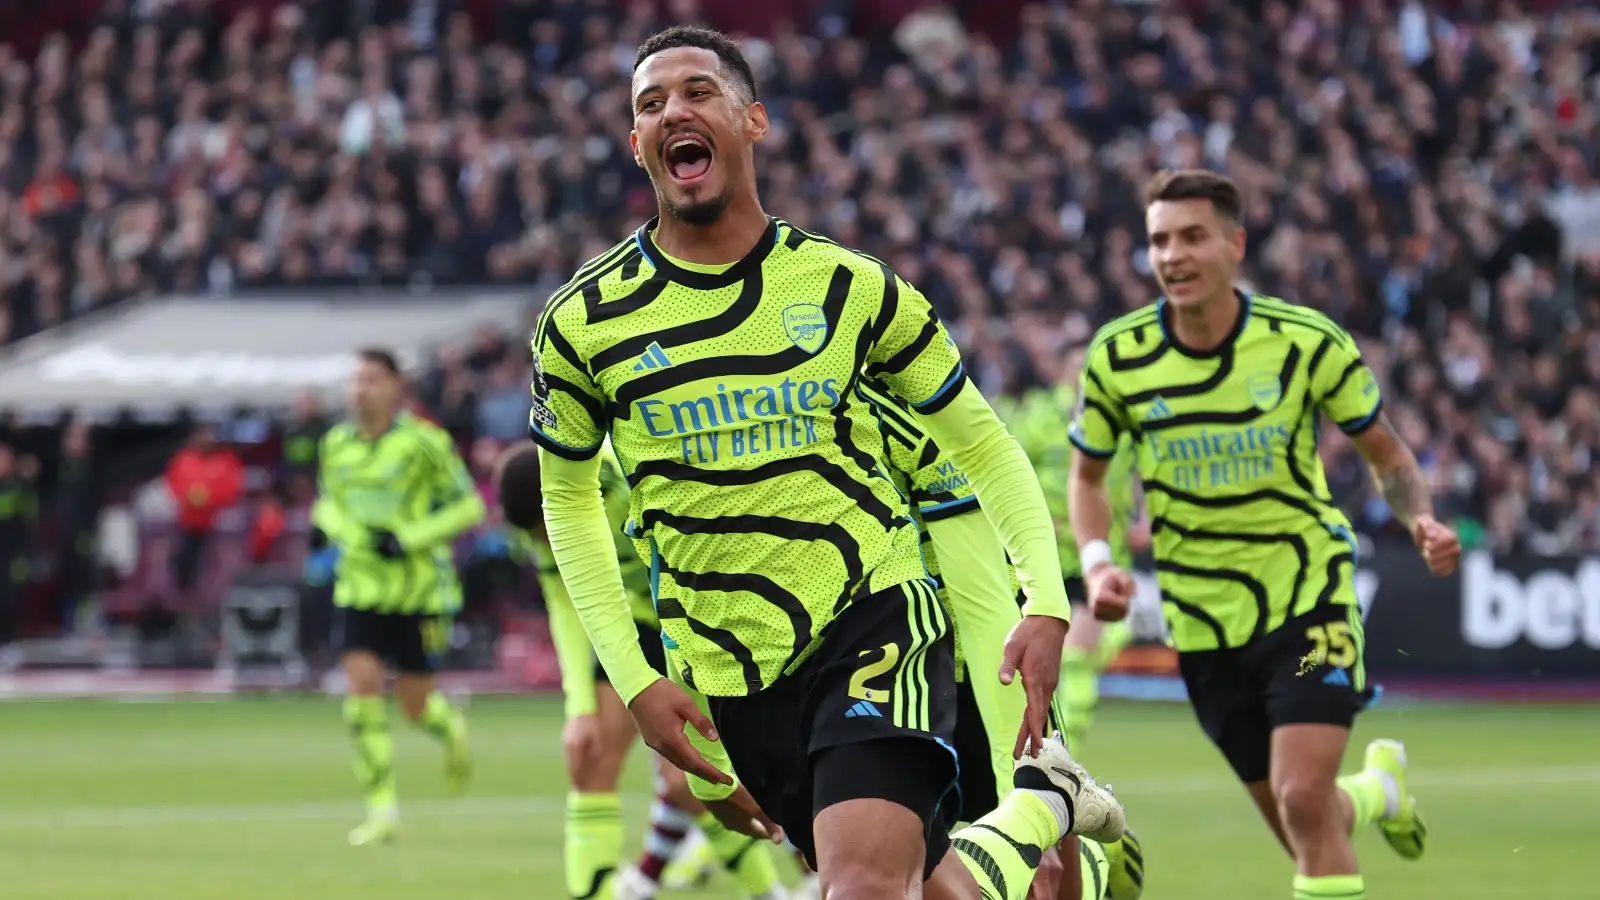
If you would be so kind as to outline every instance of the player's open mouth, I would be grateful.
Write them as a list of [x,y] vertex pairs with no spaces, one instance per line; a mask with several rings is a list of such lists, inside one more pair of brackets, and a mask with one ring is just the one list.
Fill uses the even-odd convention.
[[666,142],[663,157],[668,172],[674,182],[680,185],[689,185],[697,182],[709,173],[714,157],[712,148],[708,141],[696,134],[684,133],[671,136]]
[[1176,288],[1186,286],[1199,280],[1198,274],[1192,273],[1169,273],[1164,276],[1164,283],[1170,288]]

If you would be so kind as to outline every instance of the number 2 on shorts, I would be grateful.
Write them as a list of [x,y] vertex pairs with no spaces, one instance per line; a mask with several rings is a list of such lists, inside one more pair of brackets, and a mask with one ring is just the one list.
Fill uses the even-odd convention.
[[1349,623],[1336,621],[1310,627],[1306,633],[1307,638],[1315,644],[1315,648],[1307,658],[1314,662],[1324,662],[1336,668],[1347,668],[1356,662],[1357,648],[1351,637],[1351,629]]
[[[851,698],[876,703],[888,702],[893,691],[887,689],[872,688],[867,686],[868,681],[895,668],[900,659],[900,652],[896,644],[889,643],[880,648],[882,655],[882,659],[866,662],[859,666],[850,679],[847,693]],[[875,651],[868,650],[860,652],[863,657],[873,655]]]

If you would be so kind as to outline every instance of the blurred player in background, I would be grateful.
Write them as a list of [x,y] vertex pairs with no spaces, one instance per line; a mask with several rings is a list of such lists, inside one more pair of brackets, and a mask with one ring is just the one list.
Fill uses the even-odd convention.
[[[637,866],[620,870],[624,832],[617,783],[636,734],[631,717],[601,668],[552,557],[544,531],[537,448],[530,442],[513,446],[500,457],[495,476],[497,498],[518,548],[536,564],[561,671],[565,708],[564,751],[572,788],[567,801],[565,867],[569,896],[597,900],[649,900],[657,894],[665,865],[674,857],[691,827],[699,827],[716,859],[727,867],[752,900],[782,900],[786,895],[774,865],[773,848],[752,837],[730,831],[691,797],[685,776],[656,756],[657,793],[643,855]],[[666,669],[659,622],[650,593],[650,574],[624,532],[629,506],[628,484],[609,449],[603,455],[600,488],[640,645],[652,665]]]
[[[995,809],[1011,776],[1013,748],[1026,703],[1020,684],[1004,685],[986,674],[998,670],[1006,635],[1021,619],[1020,586],[1001,539],[982,509],[966,475],[925,431],[907,405],[874,379],[864,378],[857,384],[857,396],[875,410],[882,426],[883,455],[919,529],[924,559],[954,626],[958,712],[954,744],[960,758],[959,789],[962,805],[959,820],[973,822]],[[1071,836],[1047,852],[1029,897],[1041,900],[1134,900],[1142,894],[1143,858],[1137,839],[1130,833],[1107,845]]]
[[[1088,601],[1077,549],[1070,522],[1068,484],[1074,448],[1062,423],[1070,419],[1077,395],[1076,383],[1083,358],[1083,348],[1071,350],[1057,385],[1031,390],[1016,401],[1004,405],[1001,414],[1028,455],[1041,484],[1056,530],[1058,549],[1068,596],[1080,610],[1066,639],[1058,698],[1061,703],[1069,749],[1080,756],[1099,701],[1099,678],[1134,637],[1129,622],[1103,623],[1081,612]],[[1131,571],[1133,552],[1149,537],[1140,520],[1132,437],[1124,436],[1108,466],[1106,488],[1113,512],[1108,540],[1116,564]]]
[[1240,191],[1229,179],[1209,172],[1160,173],[1145,189],[1150,260],[1165,299],[1102,327],[1088,351],[1071,439],[1077,447],[1071,494],[1072,518],[1094,613],[1110,620],[1125,617],[1134,584],[1108,547],[1113,512],[1106,485],[1109,465],[1124,435],[1134,436],[1150,518],[1160,590],[1189,697],[1203,728],[1226,758],[1297,865],[1295,900],[1360,900],[1366,894],[1351,841],[1352,830],[1377,821],[1387,842],[1405,859],[1421,857],[1427,835],[1407,786],[1407,759],[1400,743],[1381,739],[1368,744],[1363,772],[1343,779],[1338,774],[1354,717],[1371,700],[1363,660],[1363,630],[1353,580],[1358,550],[1345,516],[1331,501],[1316,443],[1322,416],[1337,424],[1365,457],[1394,515],[1412,534],[1430,570],[1441,576],[1454,570],[1461,550],[1455,533],[1435,519],[1426,480],[1384,413],[1379,385],[1350,335],[1321,313],[1235,287],[1245,248]]
[[395,356],[385,349],[360,350],[350,384],[350,418],[323,436],[318,456],[319,488],[312,514],[312,550],[320,551],[331,544],[339,550],[334,591],[338,648],[348,687],[343,713],[355,743],[357,776],[366,792],[367,820],[349,834],[352,845],[391,840],[398,828],[398,808],[393,767],[393,739],[388,726],[384,689],[385,663],[399,672],[394,689],[404,716],[444,745],[448,779],[458,791],[464,784],[470,769],[465,718],[434,686],[434,656],[447,648],[451,616],[460,606],[460,588],[453,562],[451,541],[483,520],[485,507],[447,432],[401,409],[403,381]]
[[[1025,897],[1041,852],[1077,832],[1121,837],[1122,809],[1045,732],[1069,612],[1045,503],[1025,456],[966,377],[956,348],[924,297],[881,263],[765,215],[756,185],[754,148],[770,127],[748,63],[731,39],[706,29],[676,27],[653,36],[638,49],[633,80],[633,157],[652,179],[661,215],[585,266],[551,298],[536,328],[533,435],[538,444],[549,543],[598,655],[649,745],[690,774],[692,788],[727,822],[741,815],[752,832],[788,835],[817,869],[832,900],[917,896],[928,879],[930,894],[954,900]],[[904,502],[863,443],[878,440],[876,420],[848,398],[865,366],[907,399],[972,480],[1024,575],[1029,614],[1012,630],[1000,675],[1008,683],[1020,673],[1028,696],[1012,790],[984,820],[951,836],[948,797],[954,774],[954,661],[949,622],[927,578]],[[648,552],[672,676],[705,702],[651,670],[633,633],[598,491],[599,454],[609,434],[632,487],[631,521]]]

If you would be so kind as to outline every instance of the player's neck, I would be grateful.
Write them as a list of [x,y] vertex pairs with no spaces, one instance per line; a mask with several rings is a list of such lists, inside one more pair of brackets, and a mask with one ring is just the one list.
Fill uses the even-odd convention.
[[1201,353],[1214,350],[1231,337],[1242,311],[1239,295],[1230,285],[1227,290],[1198,304],[1182,308],[1172,308],[1172,320],[1173,336],[1181,346]]
[[370,440],[380,437],[391,429],[398,415],[397,411],[377,414],[367,417],[357,417],[357,433],[363,438]]
[[768,227],[768,219],[755,192],[735,198],[714,223],[704,226],[691,225],[675,218],[663,210],[652,238],[661,251],[674,258],[690,263],[713,266],[737,262],[749,254]]

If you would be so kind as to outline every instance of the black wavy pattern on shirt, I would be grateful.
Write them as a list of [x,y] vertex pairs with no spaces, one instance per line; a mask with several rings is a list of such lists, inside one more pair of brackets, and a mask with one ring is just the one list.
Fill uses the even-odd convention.
[[[1176,414],[1164,419],[1144,422],[1142,426],[1145,433],[1169,430],[1175,428],[1199,425],[1237,425],[1253,422],[1263,414],[1262,410],[1253,405],[1243,409],[1231,411],[1196,411]],[[1286,355],[1278,376],[1280,397],[1286,397],[1299,365],[1302,350],[1296,345],[1291,347]],[[1161,396],[1173,396],[1163,392]],[[1232,357],[1230,352],[1224,358]]]
[[[1187,528],[1161,516],[1152,518],[1151,527],[1152,536],[1168,529],[1187,540],[1222,541],[1255,544],[1288,544],[1294,551],[1298,560],[1294,582],[1285,611],[1285,619],[1297,608],[1310,566],[1310,552],[1305,540],[1297,534],[1259,534]],[[1253,630],[1253,636],[1264,634],[1269,623],[1270,605],[1263,585],[1260,593],[1256,594],[1258,605],[1258,618]],[[1240,577],[1248,578],[1247,574],[1233,570],[1204,570],[1229,572]],[[1257,585],[1262,584],[1251,577],[1250,581]]]
[[[809,645],[812,617],[797,597],[768,578],[756,574],[700,573],[686,572],[663,564],[661,572],[670,576],[676,584],[696,591],[741,592],[753,594],[784,611],[789,617],[791,625],[795,630],[792,647],[783,669]],[[755,690],[763,685],[761,674],[752,651],[732,631],[713,627],[685,613],[684,617],[695,632],[710,639],[739,662],[746,685]]]
[[1221,509],[1235,507],[1257,502],[1271,501],[1281,503],[1303,513],[1321,523],[1321,511],[1309,502],[1275,489],[1263,489],[1242,494],[1213,496],[1200,495],[1182,490],[1155,479],[1144,481],[1144,487],[1147,492],[1159,492],[1187,504],[1200,507]]
[[1234,368],[1236,353],[1231,345],[1224,348],[1216,358],[1216,369],[1202,381],[1189,384],[1166,385],[1128,394],[1123,398],[1123,404],[1130,406],[1149,401],[1158,396],[1169,399],[1198,396],[1211,392],[1223,383]]
[[870,485],[852,476],[842,467],[819,455],[806,454],[795,457],[775,459],[752,468],[720,470],[698,468],[673,460],[648,460],[640,463],[629,477],[630,484],[636,485],[649,476],[657,476],[676,481],[689,481],[719,487],[753,486],[769,480],[804,472],[817,474],[876,520],[887,530],[896,527],[901,522],[892,509],[872,492]]
[[[846,577],[834,605],[835,610],[842,608],[866,575],[860,545],[845,528],[837,523],[818,523],[752,514],[703,518],[676,515],[658,510],[647,510],[641,521],[647,530],[660,523],[684,535],[735,535],[764,534],[787,541],[826,542],[839,552],[846,569]],[[785,612],[795,630],[795,644],[788,661],[793,660],[809,641],[812,617],[796,596],[786,590],[780,595],[767,595],[750,588],[746,588]],[[680,572],[686,580],[674,582],[692,590],[696,584],[726,584],[743,576],[731,573],[689,573],[670,567],[670,562],[663,560],[663,571]],[[712,585],[711,590],[726,590]],[[699,579],[716,579],[710,583]]]
[[[598,372],[643,353],[653,341],[667,349],[713,339],[731,332],[747,321],[759,308],[765,287],[761,271],[758,267],[742,282],[740,292],[726,309],[711,317],[629,337],[596,353],[590,363],[593,371]],[[618,314],[625,314],[654,300],[669,282],[656,278],[646,282],[634,294],[649,294],[649,298]],[[631,296],[604,304],[603,309],[632,300]],[[591,313],[591,322],[596,321]]]
[[[773,354],[716,356],[692,360],[630,380],[619,387],[613,402],[613,414],[620,419],[629,418],[636,401],[698,380],[721,376],[754,376],[779,374],[795,368],[828,348],[839,333],[838,327],[830,327],[822,345],[814,355],[795,345]],[[840,264],[835,270],[822,304],[826,320],[831,324],[840,323],[853,281],[851,271]]]

